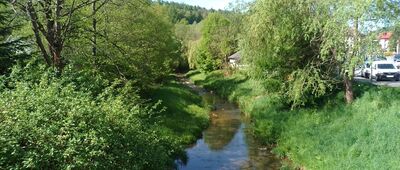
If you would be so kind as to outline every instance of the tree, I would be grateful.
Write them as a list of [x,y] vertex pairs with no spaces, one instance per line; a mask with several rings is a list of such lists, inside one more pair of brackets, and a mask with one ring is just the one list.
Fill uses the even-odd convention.
[[9,7],[4,0],[0,0],[0,75],[9,72],[9,68],[18,61],[24,60],[26,56],[23,51],[24,45],[20,38],[13,36],[12,35],[12,31],[18,27],[13,21],[11,15],[12,13]]
[[400,50],[398,45],[399,45],[400,41],[400,25],[396,24],[398,25],[394,25],[390,30],[392,32],[392,36],[390,40],[389,41],[389,45],[390,51],[395,52],[399,52],[396,50]]
[[32,25],[32,30],[33,30],[37,45],[47,65],[55,67],[58,71],[62,71],[66,63],[62,53],[64,48],[65,42],[69,37],[75,27],[75,24],[81,19],[75,15],[81,10],[86,7],[94,5],[94,7],[96,2],[102,3],[93,11],[97,10],[109,1],[107,0],[55,0],[57,1],[49,0],[38,1],[28,0],[10,0],[11,3],[27,15]]
[[185,20],[181,20],[180,22],[175,24],[175,34],[176,36],[180,41],[182,45],[182,55],[180,64],[180,68],[193,69],[195,68],[195,61],[194,52],[197,47],[196,46],[198,43],[201,37],[201,28],[203,24],[202,23],[204,22],[190,24]]
[[187,20],[189,24],[192,24],[201,22],[211,11],[201,7],[184,4],[181,3],[171,2],[162,1],[158,0],[156,3],[161,5],[167,8],[167,13],[165,13],[169,16],[169,20],[173,23],[178,23],[182,20]]
[[376,38],[376,34],[370,29],[369,24],[376,26],[387,15],[376,15],[382,14],[383,10],[376,7],[375,1],[356,0],[352,1],[342,0],[325,0],[319,1],[309,0],[305,1],[297,0],[284,0],[280,1],[258,0],[251,7],[244,38],[241,42],[242,53],[245,59],[250,65],[252,75],[256,78],[263,79],[268,89],[272,92],[278,91],[287,98],[291,106],[297,106],[312,102],[336,88],[339,82],[343,82],[346,102],[351,103],[354,99],[352,87],[355,66],[374,48],[372,44]]
[[235,33],[231,31],[231,23],[226,17],[221,14],[217,13],[210,13],[204,21],[202,29],[202,37],[200,43],[198,47],[196,59],[197,66],[202,70],[206,71],[210,71],[215,70],[222,67],[224,63],[227,63],[227,57],[231,54],[235,52],[236,48]]
[[[135,81],[137,86],[145,88],[154,83],[158,82],[172,71],[175,63],[180,58],[180,45],[174,35],[173,25],[168,20],[165,9],[160,6],[152,4],[148,1],[138,1],[120,0],[104,5],[101,9],[97,11],[96,20],[96,30],[93,29],[93,22],[90,20],[80,25],[81,28],[75,37],[66,41],[66,57],[70,59],[72,65],[77,68],[93,71],[100,73],[110,80],[119,79]],[[96,38],[96,56],[93,58],[93,38],[94,34]],[[91,16],[92,10],[87,10],[81,16]]]

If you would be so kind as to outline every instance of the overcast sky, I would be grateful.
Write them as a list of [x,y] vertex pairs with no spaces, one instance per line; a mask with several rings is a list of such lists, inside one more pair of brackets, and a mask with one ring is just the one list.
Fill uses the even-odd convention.
[[209,9],[213,8],[214,9],[224,9],[228,6],[230,2],[234,2],[234,0],[168,0],[171,1],[182,3],[185,3],[190,5],[194,5],[204,7]]

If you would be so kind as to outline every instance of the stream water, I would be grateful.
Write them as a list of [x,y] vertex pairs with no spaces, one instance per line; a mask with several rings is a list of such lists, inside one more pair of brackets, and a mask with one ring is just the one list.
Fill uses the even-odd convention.
[[177,169],[186,170],[200,170],[204,169],[211,170],[226,170],[245,169],[254,170],[277,169],[281,168],[280,160],[273,155],[268,148],[259,144],[249,133],[248,122],[237,106],[222,99],[215,95],[195,86],[186,80],[184,83],[196,90],[203,98],[205,104],[210,105],[214,108],[210,115],[211,120],[210,125],[203,133],[203,137],[197,141],[194,145],[186,149],[188,159],[186,164],[179,164]]

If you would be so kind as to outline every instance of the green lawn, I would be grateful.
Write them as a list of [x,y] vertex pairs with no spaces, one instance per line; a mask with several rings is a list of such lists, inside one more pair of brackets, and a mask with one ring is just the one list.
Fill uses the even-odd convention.
[[385,87],[378,87],[366,84],[355,84],[355,92],[357,97],[353,105],[345,105],[342,92],[326,97],[320,105],[301,109],[291,110],[282,105],[281,97],[273,93],[267,93],[259,82],[247,79],[239,74],[225,77],[221,71],[206,74],[194,71],[187,74],[196,83],[216,92],[222,96],[239,103],[244,110],[251,116],[254,134],[266,143],[273,143],[277,144],[274,152],[280,156],[289,158],[291,168],[300,167],[307,169],[395,169],[400,167],[400,158],[396,156],[400,154],[400,139],[398,135],[400,131],[400,89]]

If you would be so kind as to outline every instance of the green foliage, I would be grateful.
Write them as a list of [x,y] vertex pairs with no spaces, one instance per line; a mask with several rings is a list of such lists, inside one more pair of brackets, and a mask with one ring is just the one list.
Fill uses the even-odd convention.
[[194,54],[195,55],[196,67],[201,70],[207,72],[216,70],[221,67],[222,62],[220,59],[216,59],[209,51],[206,46],[207,46],[206,43],[202,42],[200,42],[200,43],[196,50]]
[[[25,30],[16,29],[13,23],[26,18],[17,15],[14,20],[10,8],[0,1],[0,74],[7,72],[13,67],[12,72],[0,77],[0,169],[170,169],[174,167],[174,159],[184,159],[184,147],[197,139],[208,123],[208,110],[202,107],[200,97],[182,85],[167,78],[174,69],[184,67],[186,58],[181,53],[187,49],[181,47],[183,42],[197,41],[200,36],[200,23],[190,27],[182,21],[181,29],[190,32],[195,29],[198,34],[175,34],[174,26],[169,20],[168,9],[149,1],[96,1],[97,3],[82,1],[65,1],[60,10],[62,14],[56,13],[54,1],[33,2],[32,6],[36,9],[38,20],[43,26],[35,38],[43,39],[42,54],[48,54],[53,61],[47,61],[47,66],[33,54],[30,62],[16,65],[20,60],[19,55],[29,51],[36,55],[36,47],[23,48],[22,43],[18,38],[23,35],[32,35],[30,25],[23,25]],[[29,8],[18,8],[28,4],[24,2],[13,3],[15,10]],[[55,56],[61,59],[61,63],[55,63]],[[170,81],[162,87],[159,83],[163,81]],[[50,67],[56,65],[57,69]]]
[[174,79],[169,80],[165,85],[155,87],[149,92],[151,97],[153,101],[161,101],[161,106],[165,106],[166,110],[162,112],[159,118],[161,121],[160,125],[166,127],[171,130],[171,133],[175,135],[178,140],[183,144],[187,145],[192,143],[201,136],[202,130],[208,126],[209,119],[208,115],[210,111],[204,107],[200,96],[194,91],[186,86],[179,83]]
[[158,3],[166,7],[168,12],[168,16],[170,17],[170,21],[173,23],[178,23],[182,21],[186,21],[189,24],[194,24],[199,23],[211,12],[215,10],[208,10],[204,8],[197,6],[193,6],[185,4],[173,2],[159,1],[158,2]]
[[[166,12],[171,19],[174,24],[175,22],[175,32],[178,39],[181,40],[183,54],[180,60],[180,71],[185,70],[199,68],[205,71],[211,71],[222,67],[223,62],[226,62],[226,56],[236,52],[238,36],[241,30],[242,18],[242,13],[235,11],[220,11],[201,9],[204,10],[204,14],[201,18],[194,21],[192,16],[186,16],[189,15],[199,15],[194,13],[200,8],[181,4],[172,2],[163,2],[159,2],[169,12]],[[204,24],[206,28],[202,29]]]
[[274,143],[282,131],[282,125],[288,117],[282,110],[286,110],[287,106],[280,95],[276,93],[269,93],[263,86],[262,82],[249,79],[242,73],[238,72],[231,76],[225,77],[222,71],[216,71],[209,73],[201,73],[194,71],[186,74],[197,84],[214,91],[218,94],[228,99],[233,102],[237,102],[244,113],[252,118],[252,126],[253,133],[265,143]]
[[12,36],[12,33],[17,27],[16,23],[12,21],[12,12],[10,8],[6,3],[6,1],[1,0],[0,3],[0,75],[2,74],[9,73],[11,67],[16,63],[23,60],[27,57],[24,52],[21,51],[24,50],[24,44],[20,39],[19,37]]
[[[243,57],[248,64],[250,64],[251,74],[254,78],[266,80],[268,82],[278,82],[279,86],[266,86],[267,90],[281,92],[281,95],[288,95],[290,99],[294,100],[293,102],[302,104],[307,101],[303,97],[307,92],[307,87],[319,87],[319,85],[314,86],[312,83],[317,83],[310,80],[314,77],[301,69],[310,68],[320,69],[311,66],[310,62],[318,61],[318,53],[314,52],[319,49],[317,41],[310,44],[311,39],[307,34],[307,29],[303,26],[311,15],[309,10],[302,5],[306,4],[299,1],[257,1],[252,7],[246,28],[245,35],[241,44],[243,52]],[[310,73],[315,71],[310,69]],[[294,85],[289,85],[291,81]],[[266,85],[272,85],[267,82]],[[305,79],[297,79],[302,77]]]
[[[87,84],[80,84],[79,80],[92,80],[97,78],[86,78],[84,74],[74,74],[69,77],[57,78],[53,71],[47,71],[44,67],[34,70],[15,68],[9,78],[1,79],[0,106],[0,145],[2,149],[0,153],[0,169],[107,169],[111,168],[150,169],[169,168],[173,166],[173,158],[181,151],[176,140],[169,135],[164,133],[165,129],[157,125],[154,118],[160,114],[156,106],[149,106],[143,102],[129,84],[122,85],[118,82],[111,84],[101,81],[93,81]],[[105,86],[98,95],[90,92],[90,90]]]
[[190,41],[187,46],[187,51],[186,53],[189,66],[190,69],[195,69],[196,67],[196,60],[198,49],[199,43],[200,41],[198,40],[196,41]]
[[[89,20],[81,25],[81,30],[77,34],[75,38],[70,40],[67,44],[66,54],[71,63],[78,69],[85,69],[101,73],[104,77],[110,80],[119,79],[125,79],[134,81],[134,84],[142,88],[146,88],[150,85],[158,82],[164,77],[168,75],[178,63],[176,62],[180,57],[180,42],[174,37],[173,24],[169,23],[164,9],[159,6],[155,6],[138,1],[130,2],[120,1],[122,2],[109,3],[105,4],[97,13],[96,20],[97,22],[96,33],[86,30],[93,30],[91,21]],[[95,57],[91,51],[95,46],[97,51]],[[94,47],[92,40],[95,35],[97,41]],[[92,11],[88,10],[83,15],[90,15]]]
[[277,152],[284,153],[297,165],[310,169],[392,169],[398,167],[399,158],[392,156],[398,154],[398,139],[395,134],[400,128],[398,125],[399,120],[398,109],[398,89],[383,87],[377,87],[359,84],[356,88],[364,91],[361,97],[355,101],[354,105],[346,106],[344,104],[330,105],[326,105],[325,108],[316,110],[303,110],[290,117],[285,126],[283,135],[279,138],[279,146],[276,150]]
[[234,53],[236,49],[235,35],[239,33],[231,31],[231,27],[232,23],[223,15],[218,13],[210,13],[204,21],[202,28],[202,37],[196,49],[195,55],[196,67],[197,68],[203,71],[209,72],[223,67],[223,64],[227,63],[227,58],[230,54]]
[[[376,35],[367,25],[379,25],[376,21],[381,19],[385,21],[388,17],[384,15],[376,15],[385,12],[379,8],[375,8],[373,1],[322,0],[318,1],[284,0],[280,1],[264,0],[257,0],[250,9],[241,45],[243,58],[249,66],[250,73],[254,78],[269,82],[275,82],[272,87],[265,87],[270,91],[279,91],[293,107],[304,106],[315,101],[315,99],[330,93],[337,88],[338,83],[346,78],[353,79],[354,69],[367,55],[371,55],[376,49],[374,42]],[[277,90],[275,85],[279,84],[280,86]]]
[[390,30],[392,32],[392,36],[389,41],[389,51],[392,52],[396,52],[399,41],[398,41],[400,38],[400,24],[397,23],[397,24],[393,26]]
[[212,72],[207,74],[193,71],[186,74],[198,84],[210,89],[221,95],[239,103],[243,111],[251,116],[253,133],[265,143],[277,143],[276,148],[272,151],[280,156],[290,159],[288,166],[293,168],[316,169],[392,169],[398,167],[399,158],[392,156],[398,154],[398,139],[395,134],[400,130],[399,122],[400,118],[398,114],[399,107],[397,103],[399,102],[398,96],[400,90],[396,88],[378,87],[368,84],[355,84],[355,94],[360,97],[356,99],[353,105],[347,105],[344,100],[344,93],[340,92],[322,98],[319,106],[293,110],[284,105],[283,98],[279,94],[269,93],[263,87],[262,82],[256,82],[252,79],[240,81],[243,76],[237,73],[231,76],[225,77],[221,71]]
[[[253,105],[256,104],[255,99],[264,99],[264,97],[269,95],[264,88],[261,82],[253,79],[249,79],[244,73],[240,72],[235,73],[231,76],[224,76],[224,71],[216,71],[208,73],[202,73],[197,71],[193,71],[186,74],[189,78],[197,84],[207,89],[214,91],[221,96],[233,102],[237,102],[241,106],[244,113],[248,114],[252,114]],[[283,103],[280,103],[280,99],[276,98],[279,102],[275,103],[274,106],[278,103],[281,107]]]
[[179,70],[183,70],[187,71],[188,69],[192,69],[195,68],[194,53],[194,52],[199,41],[201,37],[201,31],[202,23],[194,24],[190,25],[183,21],[176,24],[175,25],[175,34],[177,38],[181,41],[182,48],[182,52],[180,64],[181,64],[179,68],[182,68]]

